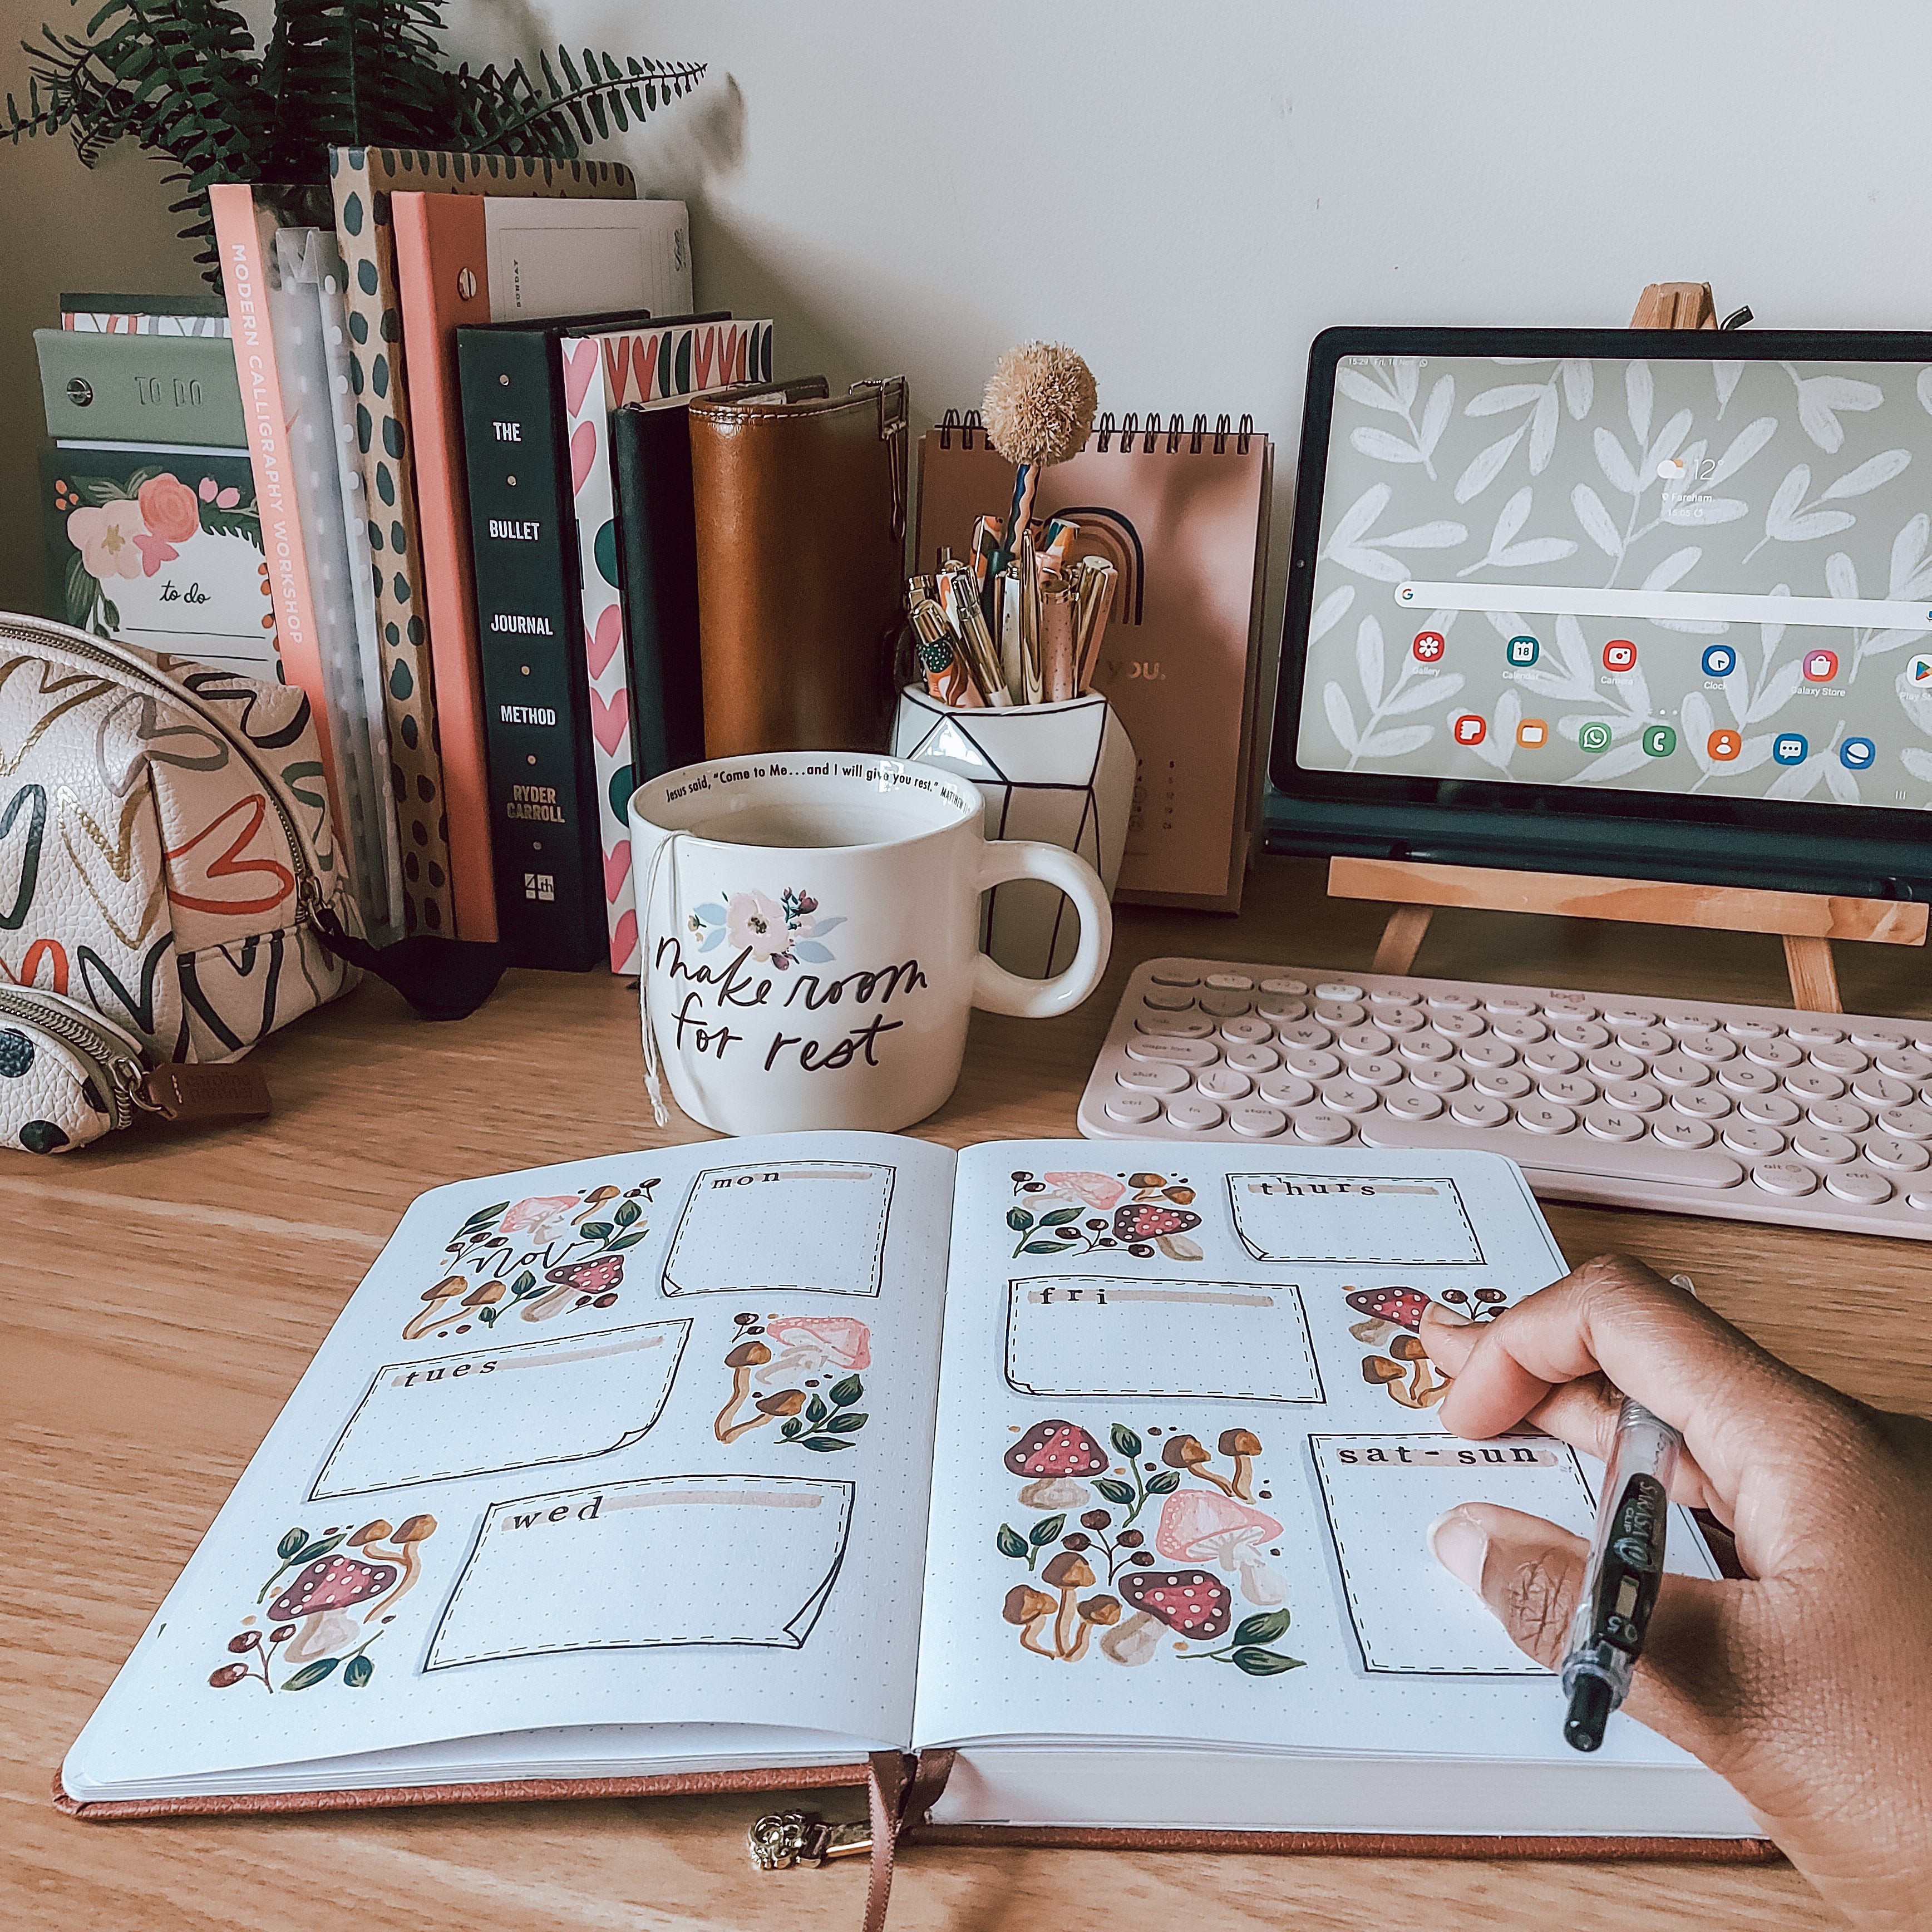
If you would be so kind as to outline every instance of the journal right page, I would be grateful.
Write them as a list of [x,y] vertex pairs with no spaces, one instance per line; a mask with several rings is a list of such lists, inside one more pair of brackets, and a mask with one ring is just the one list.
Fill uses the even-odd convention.
[[[1568,1270],[1517,1168],[1488,1154],[1065,1142],[998,1143],[961,1154],[953,1221],[917,1704],[916,1742],[1135,1740],[1366,1754],[1564,1760],[1561,1699],[1552,1678],[1516,1649],[1480,1601],[1432,1560],[1426,1526],[1456,1502],[1489,1499],[1589,1532],[1601,1466],[1542,1437],[1463,1443],[1437,1419],[1445,1384],[1422,1352],[1416,1328],[1430,1300],[1486,1320]],[[1635,1724],[1616,1724],[1600,1761],[1688,1764],[1676,1749]],[[1715,1574],[1694,1525],[1675,1513],[1671,1567]]]

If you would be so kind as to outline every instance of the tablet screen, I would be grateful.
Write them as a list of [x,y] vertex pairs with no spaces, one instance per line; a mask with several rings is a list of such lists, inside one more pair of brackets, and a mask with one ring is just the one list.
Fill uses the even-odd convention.
[[1919,810],[1932,803],[1932,367],[1919,362],[1726,359],[1709,335],[1710,354],[1557,358],[1343,354],[1335,364],[1296,746],[1304,771]]

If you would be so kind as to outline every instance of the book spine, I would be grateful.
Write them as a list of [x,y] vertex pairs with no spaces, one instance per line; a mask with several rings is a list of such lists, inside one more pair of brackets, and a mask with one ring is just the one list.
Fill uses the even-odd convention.
[[391,764],[404,860],[406,931],[448,937],[455,931],[440,754],[437,742],[428,633],[420,592],[422,578],[388,195],[376,190],[366,150],[332,149],[330,166],[338,241],[346,263],[351,386],[357,400],[357,454],[364,478]]
[[348,850],[344,833],[348,824],[340,794],[332,712],[298,496],[298,466],[292,448],[272,324],[265,228],[272,217],[258,221],[251,189],[245,184],[217,184],[210,189],[210,203],[232,332],[229,342],[211,342],[227,355],[238,383],[276,625],[276,642],[285,677],[305,693],[315,718],[337,843]]
[[583,970],[608,956],[586,662],[578,634],[578,602],[575,547],[566,526],[571,476],[553,338],[539,332],[467,328],[458,331],[458,359],[482,664],[499,934],[517,964]]
[[229,343],[221,338],[105,334],[66,329],[34,330],[47,431],[52,438],[231,448],[243,447],[248,428],[234,380],[235,362]]

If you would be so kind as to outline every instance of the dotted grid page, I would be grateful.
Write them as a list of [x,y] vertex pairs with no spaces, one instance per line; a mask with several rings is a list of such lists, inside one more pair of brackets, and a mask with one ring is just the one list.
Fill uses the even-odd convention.
[[[848,1759],[863,1743],[903,1744],[909,1736],[953,1160],[947,1150],[880,1135],[812,1134],[718,1142],[599,1157],[435,1190],[412,1204],[68,1757],[68,1789],[104,1796],[183,1788],[286,1790],[358,1781],[363,1754],[555,1726],[640,1726],[606,1748],[647,1756],[654,1725],[687,1755],[707,1724],[788,1762]],[[393,1759],[361,1781],[407,1780]],[[820,1241],[838,1251],[808,1269]]]
[[[953,1222],[916,1729],[916,1742],[1154,1740],[1347,1753],[1565,1762],[1560,1696],[1429,1555],[1426,1525],[1455,1502],[1493,1499],[1586,1528],[1600,1469],[1554,1442],[1461,1444],[1438,1421],[1444,1384],[1421,1352],[1415,1327],[1431,1300],[1481,1320],[1564,1274],[1565,1264],[1514,1166],[1480,1152],[1310,1152],[1298,1166],[1276,1149],[1086,1142],[996,1144],[961,1154]],[[1634,1723],[1613,1726],[1604,1762],[1688,1764],[1673,1747]],[[1710,1574],[1694,1528],[1678,1513],[1672,1563]]]

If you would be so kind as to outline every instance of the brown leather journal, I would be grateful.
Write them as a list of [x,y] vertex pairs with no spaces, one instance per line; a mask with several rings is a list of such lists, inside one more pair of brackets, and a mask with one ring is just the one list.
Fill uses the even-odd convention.
[[908,433],[905,382],[898,377],[855,384],[846,397],[794,403],[695,404],[690,411],[706,756],[714,758],[776,749],[876,749],[884,745],[891,698],[891,656],[898,627],[906,501]]

